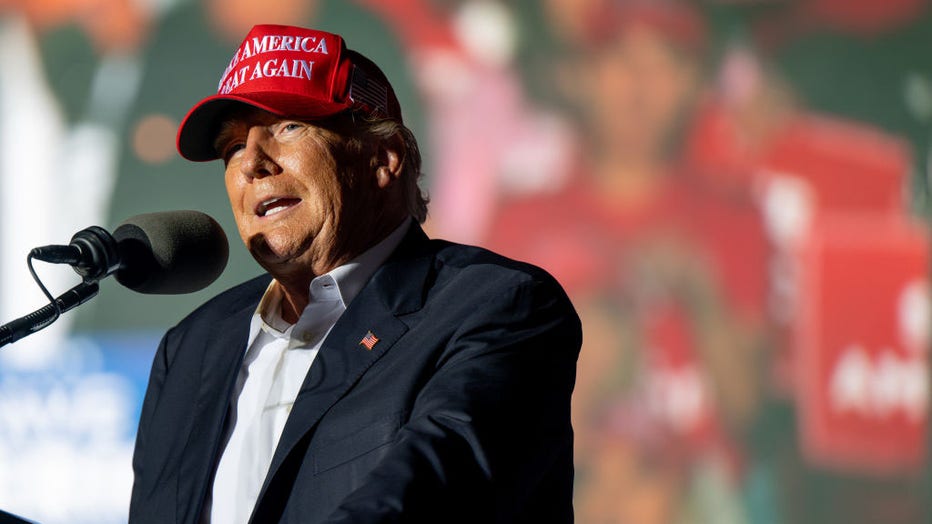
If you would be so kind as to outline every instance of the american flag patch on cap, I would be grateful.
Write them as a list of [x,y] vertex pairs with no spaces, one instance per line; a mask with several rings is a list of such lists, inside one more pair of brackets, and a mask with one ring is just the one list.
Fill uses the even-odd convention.
[[355,104],[359,104],[363,106],[369,111],[383,115],[387,115],[388,99],[388,87],[376,79],[371,78],[359,66],[354,66],[349,93],[349,97]]

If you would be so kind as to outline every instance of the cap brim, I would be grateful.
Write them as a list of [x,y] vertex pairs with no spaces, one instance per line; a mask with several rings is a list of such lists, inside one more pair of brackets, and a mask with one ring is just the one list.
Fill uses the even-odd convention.
[[185,158],[192,161],[208,161],[221,158],[214,146],[214,140],[224,117],[237,107],[250,106],[284,117],[307,119],[326,118],[350,108],[349,102],[344,104],[317,101],[303,95],[279,92],[260,92],[247,95],[217,95],[206,98],[193,107],[183,119],[178,131],[176,143],[179,153]]

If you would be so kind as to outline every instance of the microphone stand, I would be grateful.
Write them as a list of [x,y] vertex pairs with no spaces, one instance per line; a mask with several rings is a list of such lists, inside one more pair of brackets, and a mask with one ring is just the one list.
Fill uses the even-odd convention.
[[[27,315],[14,320],[0,327],[0,347],[7,345],[48,326],[56,317],[56,309],[51,303]],[[99,293],[99,284],[95,281],[81,283],[67,291],[55,299],[62,313],[72,309],[88,301]]]

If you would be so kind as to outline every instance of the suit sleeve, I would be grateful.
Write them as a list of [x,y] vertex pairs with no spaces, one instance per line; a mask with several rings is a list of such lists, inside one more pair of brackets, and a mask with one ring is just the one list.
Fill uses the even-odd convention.
[[147,463],[147,442],[151,434],[150,424],[164,384],[167,368],[169,341],[173,331],[169,331],[162,339],[154,357],[146,393],[141,411],[133,458],[134,484],[132,492],[129,522],[137,521],[141,517],[136,507],[145,499],[147,473],[144,469]]
[[572,429],[570,421],[570,400],[575,380],[575,365],[582,339],[579,319],[562,290],[553,280],[529,280],[485,298],[460,325],[448,344],[434,372],[418,396],[409,422],[401,429],[386,456],[367,477],[360,488],[349,495],[327,521],[331,524],[405,522],[572,522]]

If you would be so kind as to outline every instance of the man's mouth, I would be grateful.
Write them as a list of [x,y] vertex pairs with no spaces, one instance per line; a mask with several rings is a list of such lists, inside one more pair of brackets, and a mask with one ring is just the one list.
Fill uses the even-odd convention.
[[301,199],[288,197],[275,197],[261,202],[256,208],[255,212],[258,217],[268,217],[286,210],[296,205],[301,202]]

